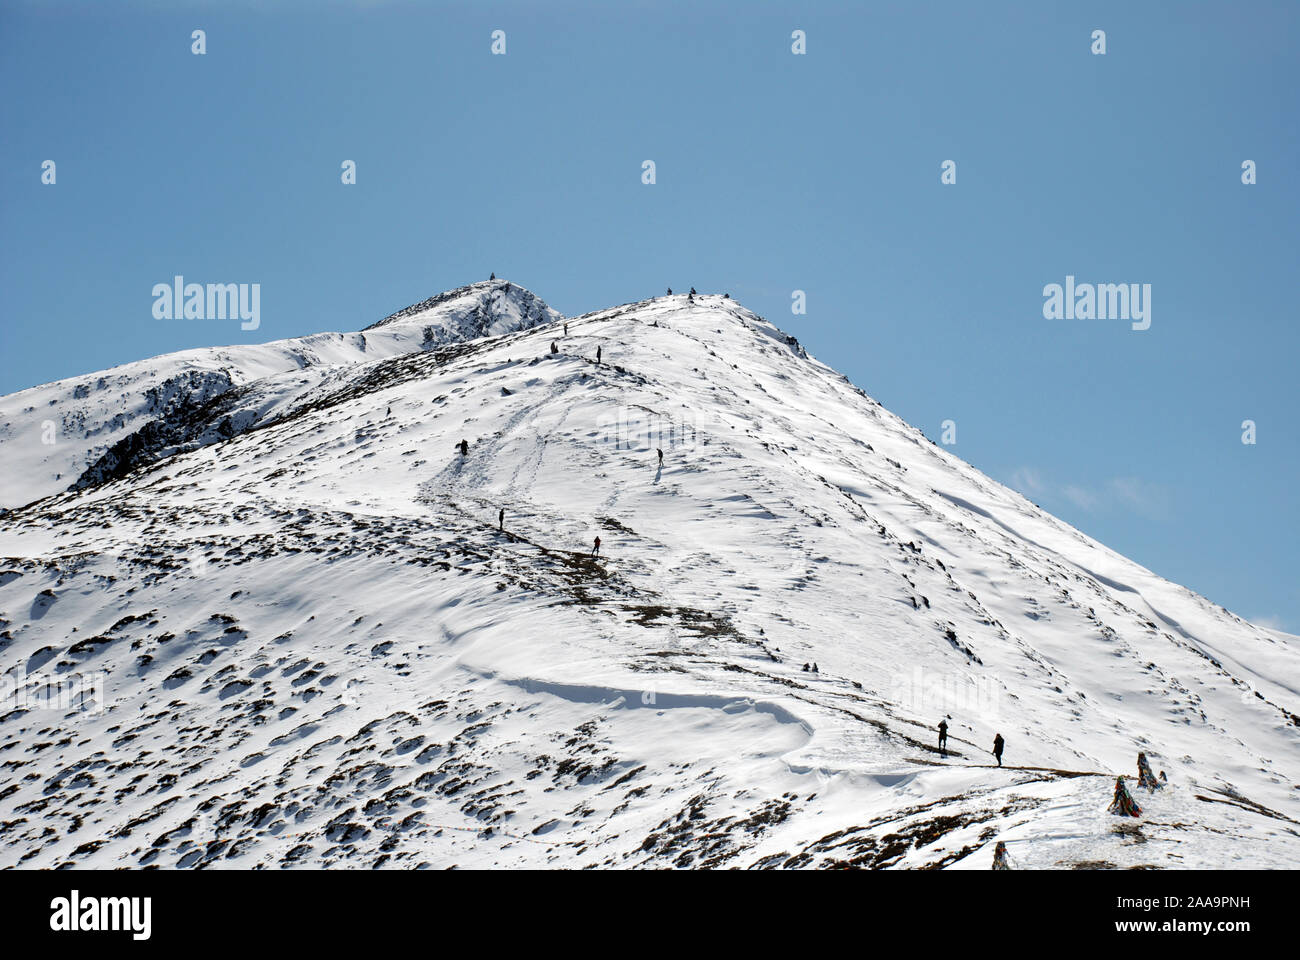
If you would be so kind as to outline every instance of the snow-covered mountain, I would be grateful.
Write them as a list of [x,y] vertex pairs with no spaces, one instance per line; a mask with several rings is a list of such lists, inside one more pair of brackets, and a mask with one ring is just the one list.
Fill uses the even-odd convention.
[[[987,868],[1000,839],[1017,867],[1300,865],[1300,640],[1246,621],[1112,552],[935,445],[762,319],[724,296],[664,296],[565,320],[525,289],[496,280],[438,295],[356,333],[174,354],[0,398],[1,503],[0,530],[0,748],[0,866],[830,866]],[[1169,783],[1151,794],[1130,782],[1142,817],[1107,814],[1117,773],[1134,777],[1140,749]],[[949,714],[949,753],[937,751],[934,726]],[[1008,745],[1000,770],[987,751],[999,731]]]
[[[305,390],[369,360],[393,357],[450,343],[512,332],[563,319],[530,292],[505,280],[479,282],[444,293],[407,308],[354,334],[325,333],[270,343],[190,350],[36,387],[0,398],[0,442],[9,458],[8,468],[0,478],[0,508],[12,508],[64,490],[103,458],[100,473],[113,468],[127,452],[149,437],[133,439],[147,426],[172,428],[177,419],[194,420],[189,415],[218,397],[221,402],[202,411],[212,429],[240,429],[239,414],[249,414],[249,394],[281,394],[291,382]],[[221,425],[227,409],[237,410],[233,428]]]

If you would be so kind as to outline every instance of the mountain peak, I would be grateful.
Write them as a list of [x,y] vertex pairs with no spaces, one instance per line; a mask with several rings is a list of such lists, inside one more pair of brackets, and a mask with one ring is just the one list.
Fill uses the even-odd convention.
[[[1,867],[251,866],[521,866],[990,867],[997,836],[1026,868],[1292,866],[1300,861],[1293,785],[1300,777],[1300,652],[1289,638],[1246,622],[1097,543],[927,439],[740,303],[715,295],[656,297],[545,325],[560,316],[517,285],[491,279],[429,298],[363,333],[327,334],[189,359],[166,358],[2,399],[0,446],[16,480],[0,535],[0,679],[27,699],[1,717],[12,760],[0,768]],[[1139,796],[1146,817],[1122,832],[1108,809],[1117,776],[1135,777],[1137,754],[1168,778]],[[34,702],[52,677],[72,705]],[[59,417],[60,444],[38,442],[43,420]],[[1005,768],[989,759],[994,738],[1006,748]]]
[[423,326],[425,347],[515,332],[550,323],[562,321],[564,317],[527,289],[503,278],[476,282],[440,293],[402,309],[364,329],[371,330],[397,324]]

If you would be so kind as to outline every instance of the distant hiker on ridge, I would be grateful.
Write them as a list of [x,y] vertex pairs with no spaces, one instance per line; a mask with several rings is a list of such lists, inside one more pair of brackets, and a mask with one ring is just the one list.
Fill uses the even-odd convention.
[[563,331],[565,336],[569,335],[568,334],[568,323],[564,321],[563,327]]
[[462,457],[467,456],[469,447],[468,442],[463,438],[457,446]]
[[662,466],[663,460],[663,452],[661,448],[656,448],[658,456],[658,462],[660,466]]
[[504,508],[500,508],[498,517],[499,523],[499,528],[502,532],[504,529]]
[[559,352],[557,343],[554,341],[552,341],[550,351],[553,356]]
[[667,287],[667,295],[670,296],[672,295],[672,290],[670,286],[668,289]]
[[938,725],[939,739],[938,743],[941,754],[946,755],[946,748],[948,725],[947,727],[946,719],[942,719]]
[[993,745],[993,753],[997,760],[997,764],[1000,768],[1004,746],[1004,740],[999,732],[995,737]]
[[596,536],[594,540],[594,545],[592,550],[591,555],[595,556],[599,554],[600,544],[601,546],[601,540],[599,536]]
[[596,360],[597,364],[601,363],[602,352],[602,348],[598,345],[596,353]]

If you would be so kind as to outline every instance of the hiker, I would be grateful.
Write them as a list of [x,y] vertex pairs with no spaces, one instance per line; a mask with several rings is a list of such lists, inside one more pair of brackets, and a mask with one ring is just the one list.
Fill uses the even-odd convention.
[[469,447],[468,442],[463,438],[457,446],[462,457],[467,456]]
[[552,340],[550,351],[552,355],[559,354],[558,346],[556,342]]
[[498,518],[499,524],[499,528],[502,532],[504,529],[504,508],[500,508]]
[[656,448],[658,456],[658,462],[660,466],[662,466],[663,460],[663,452],[661,448]]
[[693,296],[696,295],[696,291],[694,287],[692,285],[689,292],[689,296]]
[[993,753],[997,760],[997,764],[1000,768],[1004,746],[1004,740],[999,732],[995,737],[993,745]]
[[568,334],[568,324],[566,321],[563,325],[563,331],[565,336],[569,335]]
[[946,719],[942,719],[938,725],[939,739],[938,743],[941,754],[946,755],[946,748],[948,725],[947,727]]
[[598,345],[596,353],[596,360],[597,364],[601,363],[602,352],[602,348]]
[[495,274],[493,271],[490,276],[490,281],[495,281]]
[[601,546],[601,540],[599,536],[596,536],[594,540],[594,545],[592,550],[591,555],[595,556],[599,554],[600,544]]
[[672,290],[670,286],[668,289],[667,287],[667,295],[670,296],[672,295]]

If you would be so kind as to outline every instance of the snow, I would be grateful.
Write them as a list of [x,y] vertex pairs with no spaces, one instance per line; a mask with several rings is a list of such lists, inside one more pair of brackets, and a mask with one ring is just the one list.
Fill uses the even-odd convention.
[[[529,292],[500,280],[441,294],[362,331],[161,357],[0,398],[7,463],[0,535],[0,638],[5,676],[103,677],[104,710],[15,709],[0,713],[0,865],[833,866],[989,868],[996,839],[1006,839],[1014,866],[1294,866],[1300,863],[1300,651],[1296,638],[1254,625],[1114,553],[938,447],[734,300],[710,295],[658,297],[564,321]],[[1130,783],[1145,815],[1129,824],[1105,813],[1117,773],[1135,777],[1139,749],[1171,783],[1152,797]],[[63,491],[150,419],[166,421],[109,473],[93,471],[79,492]],[[231,382],[202,403],[183,404],[189,370]],[[34,442],[52,409],[66,429],[53,449]],[[182,399],[150,408],[145,391],[169,383]],[[950,712],[950,755],[936,752],[934,726]],[[997,731],[1008,741],[1002,770],[987,752]]]
[[[521,288],[506,281],[483,281],[431,298],[356,333],[327,333],[257,345],[239,345],[186,351],[39,386],[0,398],[0,437],[12,468],[0,476],[0,508],[14,508],[64,490],[119,439],[136,431],[152,416],[169,412],[181,399],[209,399],[237,387],[262,384],[283,375],[296,375],[302,387],[369,360],[398,356],[452,341],[501,334],[559,320],[561,316]],[[48,422],[54,443],[44,442]]]

